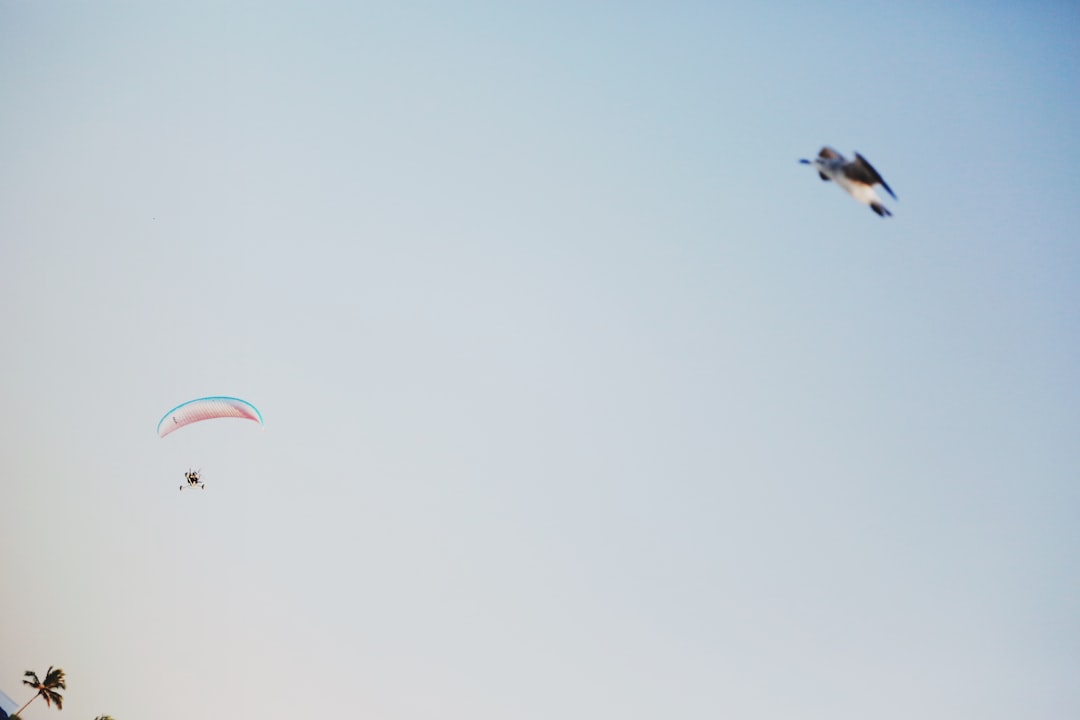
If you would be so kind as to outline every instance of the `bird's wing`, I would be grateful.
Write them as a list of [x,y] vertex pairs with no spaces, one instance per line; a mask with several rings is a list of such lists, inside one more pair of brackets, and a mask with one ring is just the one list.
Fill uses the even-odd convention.
[[854,161],[844,166],[843,171],[846,177],[853,181],[864,183],[868,185],[880,184],[894,199],[897,199],[894,193],[881,176],[865,158],[856,152]]

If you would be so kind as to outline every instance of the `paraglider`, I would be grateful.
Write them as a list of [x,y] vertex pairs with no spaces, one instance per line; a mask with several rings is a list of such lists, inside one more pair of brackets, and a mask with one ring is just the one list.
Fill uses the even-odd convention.
[[[199,487],[205,490],[205,483],[201,481],[200,470],[192,471],[190,470],[184,473],[188,488]],[[186,488],[182,484],[179,489],[182,491]]]
[[[242,399],[224,396],[211,396],[188,401],[177,406],[165,414],[158,423],[157,429],[159,436],[163,438],[169,434],[185,426],[202,421],[224,418],[236,418],[256,422],[262,427],[263,421],[260,411],[252,404]],[[180,485],[180,490],[196,488],[206,489],[201,477],[201,470],[190,469],[183,474],[187,484]]]

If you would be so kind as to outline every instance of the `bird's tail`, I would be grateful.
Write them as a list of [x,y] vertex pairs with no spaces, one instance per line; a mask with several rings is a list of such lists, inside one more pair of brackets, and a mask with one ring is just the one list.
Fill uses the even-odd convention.
[[885,206],[878,202],[873,202],[869,205],[875,213],[882,217],[890,217],[892,214]]

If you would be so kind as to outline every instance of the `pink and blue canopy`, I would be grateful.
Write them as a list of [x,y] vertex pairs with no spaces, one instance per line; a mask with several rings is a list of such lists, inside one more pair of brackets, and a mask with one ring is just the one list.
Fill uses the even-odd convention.
[[251,420],[263,425],[263,420],[260,412],[255,406],[244,400],[231,397],[215,396],[196,399],[181,404],[166,413],[158,424],[158,433],[161,438],[186,425],[206,420],[221,418],[237,418]]

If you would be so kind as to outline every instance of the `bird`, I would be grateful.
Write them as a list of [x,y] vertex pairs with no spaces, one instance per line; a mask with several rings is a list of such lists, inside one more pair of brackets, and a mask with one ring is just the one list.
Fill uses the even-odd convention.
[[849,161],[842,155],[829,146],[823,146],[814,160],[801,159],[800,163],[811,165],[815,168],[823,181],[833,181],[856,200],[869,206],[878,216],[887,217],[893,215],[882,203],[881,199],[874,190],[874,185],[880,185],[896,200],[896,195],[881,176],[863,156],[855,151],[855,160]]

